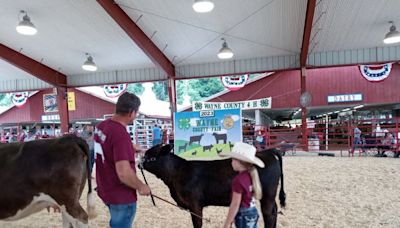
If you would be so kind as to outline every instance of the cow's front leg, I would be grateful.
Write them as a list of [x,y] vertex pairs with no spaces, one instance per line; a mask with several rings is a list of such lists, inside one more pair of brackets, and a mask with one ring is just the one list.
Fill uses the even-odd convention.
[[[194,214],[191,214],[192,221],[193,225],[194,228],[201,228],[202,226],[202,220],[203,219],[199,218],[203,216],[202,212],[203,208],[199,206],[195,206],[190,209],[189,210]],[[196,214],[197,215],[193,215],[195,214]]]

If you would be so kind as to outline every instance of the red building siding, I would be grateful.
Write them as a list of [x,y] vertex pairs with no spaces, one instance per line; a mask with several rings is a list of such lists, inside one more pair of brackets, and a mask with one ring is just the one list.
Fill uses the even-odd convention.
[[[15,107],[12,108],[0,115],[0,123],[18,123],[37,122],[41,122],[42,116],[43,115],[59,114],[56,112],[49,112],[45,113],[43,106],[43,94],[53,93],[53,89],[47,89],[39,92],[30,97],[25,105],[19,108]],[[95,118],[102,118],[106,114],[110,114],[114,113],[115,109],[115,104],[108,102],[75,89],[69,89],[70,92],[75,92],[75,96],[76,110],[69,112],[69,117],[70,121],[80,120],[84,119]]]
[[115,104],[105,101],[101,99],[80,91],[75,89],[69,89],[70,92],[75,92],[75,96],[76,110],[74,111],[69,111],[69,116],[70,120],[76,120],[92,118],[102,118],[106,114],[113,114],[115,111]]
[[358,103],[396,103],[400,102],[400,94],[398,91],[400,87],[400,64],[393,64],[393,67],[389,77],[382,81],[378,82],[371,82],[366,80],[361,73],[358,66],[316,69],[307,70],[306,85],[306,90],[310,92],[312,96],[312,106],[324,106],[328,105],[327,98],[328,95],[343,94],[362,93],[363,97],[363,101]]
[[279,72],[256,81],[247,85],[243,88],[237,91],[231,91],[209,101],[218,102],[223,102],[238,101],[258,99],[268,97],[272,97],[272,108],[284,108],[297,107],[299,106],[300,86],[300,71],[288,71],[284,72]]

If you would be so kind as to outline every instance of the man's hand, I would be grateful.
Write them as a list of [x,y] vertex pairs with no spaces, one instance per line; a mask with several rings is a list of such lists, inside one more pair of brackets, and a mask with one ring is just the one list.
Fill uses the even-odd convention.
[[142,195],[146,196],[150,195],[151,191],[148,185],[143,184],[138,190],[139,194]]
[[135,149],[137,153],[142,151],[144,149],[140,146],[142,145],[132,143],[134,149]]

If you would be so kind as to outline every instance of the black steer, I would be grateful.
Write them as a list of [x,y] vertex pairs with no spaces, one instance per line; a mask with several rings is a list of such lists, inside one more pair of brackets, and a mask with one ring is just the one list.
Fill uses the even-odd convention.
[[[143,168],[159,177],[169,188],[171,196],[179,206],[188,209],[192,212],[202,216],[202,211],[204,207],[212,205],[217,206],[229,206],[231,199],[231,182],[236,173],[232,168],[230,159],[214,161],[187,161],[171,153],[173,147],[169,145],[162,146],[158,144],[147,151],[143,160]],[[281,186],[279,196],[281,206],[285,207],[285,194],[283,186],[282,157],[278,151],[274,149],[269,149],[256,154],[265,164],[266,168],[258,169],[259,174],[262,187],[263,196],[260,201],[265,227],[276,227],[277,217],[277,206],[275,200],[279,182],[281,178]],[[202,225],[202,220],[192,215],[192,223],[195,228],[200,228]]]

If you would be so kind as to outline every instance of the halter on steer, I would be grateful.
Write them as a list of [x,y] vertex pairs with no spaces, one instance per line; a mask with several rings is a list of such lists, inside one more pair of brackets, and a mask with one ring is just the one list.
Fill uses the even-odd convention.
[[[211,222],[210,219],[206,218],[204,218],[201,216],[195,213],[190,211],[190,210],[184,208],[160,197],[155,195],[150,192],[151,198],[154,206],[156,206],[155,204],[154,197],[167,203],[176,207],[177,207],[182,210],[186,211],[195,216],[209,223]],[[146,159],[141,158],[139,165],[139,167],[143,176],[145,183],[149,186],[144,174],[143,168],[143,164]],[[146,160],[149,161],[153,161],[157,160],[154,158],[149,159],[151,160]]]

